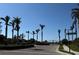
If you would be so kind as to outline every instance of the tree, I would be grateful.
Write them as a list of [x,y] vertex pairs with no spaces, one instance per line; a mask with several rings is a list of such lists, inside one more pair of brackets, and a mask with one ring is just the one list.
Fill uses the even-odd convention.
[[15,24],[14,20],[12,20],[9,25],[12,26],[12,40],[14,36],[14,34],[15,26],[14,28]]
[[[77,37],[77,23],[78,23],[78,27],[79,29],[79,8],[75,8],[73,9],[72,10],[72,19],[74,19],[75,30],[76,34],[76,39]],[[77,22],[77,21],[78,21],[78,22]]]
[[34,40],[35,31],[32,31],[33,37]]
[[68,40],[67,39],[63,39],[62,42],[62,43],[67,45],[68,44]]
[[38,33],[40,30],[41,29],[36,29],[37,39],[38,41]]
[[5,21],[6,28],[5,29],[5,37],[7,38],[8,26],[8,25],[10,18],[9,16],[4,17],[6,18],[1,17],[0,20],[1,18],[4,22]]
[[31,32],[27,31],[25,32],[28,33],[28,41],[29,39],[29,33]]
[[22,34],[20,34],[21,39],[24,39],[25,36],[23,32]]
[[46,25],[41,25],[40,23],[41,31],[41,42],[43,42],[43,29],[45,26]]
[[19,36],[19,32],[20,26],[19,26],[21,22],[20,19],[22,19],[18,17],[14,17],[15,27],[16,32],[17,30],[17,40]]
[[35,39],[31,38],[30,39],[29,41],[32,43],[30,44],[33,44],[35,43]]

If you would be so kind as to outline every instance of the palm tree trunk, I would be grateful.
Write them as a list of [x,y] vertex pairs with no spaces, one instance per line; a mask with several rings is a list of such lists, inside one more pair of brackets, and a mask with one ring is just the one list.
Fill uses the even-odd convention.
[[75,24],[75,26],[76,38],[77,40],[77,24]]
[[14,36],[14,30],[12,28],[12,40]]
[[17,40],[19,36],[19,29],[17,32]]
[[43,28],[41,31],[41,42],[43,42]]
[[5,35],[6,39],[7,37],[7,30],[8,32],[7,28],[8,30],[8,25],[6,23]]
[[59,45],[60,43],[60,32],[59,34]]
[[34,33],[33,35],[33,40],[34,38]]
[[38,32],[37,34],[37,42],[38,40]]
[[[78,19],[78,33],[79,33],[79,19]],[[78,36],[79,39],[79,36]],[[79,35],[79,34],[78,34]]]
[[65,40],[66,38],[66,32],[65,34]]
[[28,34],[28,41],[29,39],[29,32]]

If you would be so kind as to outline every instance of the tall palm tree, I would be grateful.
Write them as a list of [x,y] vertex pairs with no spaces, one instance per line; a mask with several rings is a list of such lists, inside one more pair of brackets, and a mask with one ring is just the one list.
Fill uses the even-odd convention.
[[75,27],[76,37],[77,39],[77,23],[78,25],[78,29],[79,27],[79,8],[75,8],[73,9],[72,10],[72,20],[74,17],[74,23]]
[[46,25],[41,25],[40,23],[41,31],[41,42],[43,42],[43,29],[45,26]]
[[28,33],[28,41],[29,39],[29,33],[31,32],[27,31],[25,32]]
[[35,31],[32,31],[33,37],[34,40]]
[[14,29],[15,24],[14,20],[12,20],[9,25],[12,26],[12,40],[14,36],[14,31],[15,27]]
[[19,36],[19,32],[20,26],[19,26],[21,22],[20,19],[22,19],[18,17],[14,17],[15,27],[16,32],[17,30],[17,40]]
[[5,32],[5,37],[7,38],[8,26],[8,25],[10,18],[9,16],[4,17],[6,18],[1,17],[0,19],[4,20],[5,22],[6,27]]
[[59,45],[60,43],[60,37],[61,39],[60,34],[61,30],[59,28],[58,32],[59,40]]
[[36,29],[37,39],[38,41],[38,33],[40,30],[41,29]]

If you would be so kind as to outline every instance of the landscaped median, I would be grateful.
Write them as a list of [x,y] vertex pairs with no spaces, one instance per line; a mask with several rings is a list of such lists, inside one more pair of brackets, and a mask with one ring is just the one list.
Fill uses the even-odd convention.
[[59,49],[59,51],[66,53],[73,55],[75,55],[75,53],[64,50],[63,45],[64,44],[60,44]]

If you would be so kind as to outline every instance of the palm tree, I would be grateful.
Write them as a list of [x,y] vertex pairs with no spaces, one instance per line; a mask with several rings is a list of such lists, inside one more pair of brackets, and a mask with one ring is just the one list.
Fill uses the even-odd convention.
[[28,33],[28,41],[29,39],[29,33],[31,32],[27,31],[25,32]]
[[19,36],[19,32],[20,26],[19,26],[21,22],[20,19],[22,19],[18,17],[14,17],[15,27],[16,32],[17,30],[17,40]]
[[37,41],[38,39],[38,33],[40,30],[41,29],[36,29],[37,37]]
[[61,39],[60,34],[61,30],[59,28],[58,32],[59,40],[59,45],[60,43],[60,37]]
[[10,18],[9,16],[4,17],[6,18],[1,17],[0,19],[4,20],[5,22],[6,27],[5,32],[5,37],[7,38],[8,26],[8,25]]
[[33,37],[34,40],[35,31],[32,31]]
[[46,25],[41,25],[40,23],[41,31],[41,42],[43,42],[43,29],[45,26]]
[[14,28],[15,24],[14,20],[12,20],[9,25],[12,26],[12,40],[14,36]]
[[[78,27],[79,29],[79,8],[75,8],[73,9],[72,10],[72,20],[74,17],[74,23],[75,27],[76,37],[77,39],[77,25],[78,23]],[[77,22],[77,21],[78,21],[78,22]]]
[[20,34],[21,39],[24,39],[25,36],[23,32],[22,34]]

